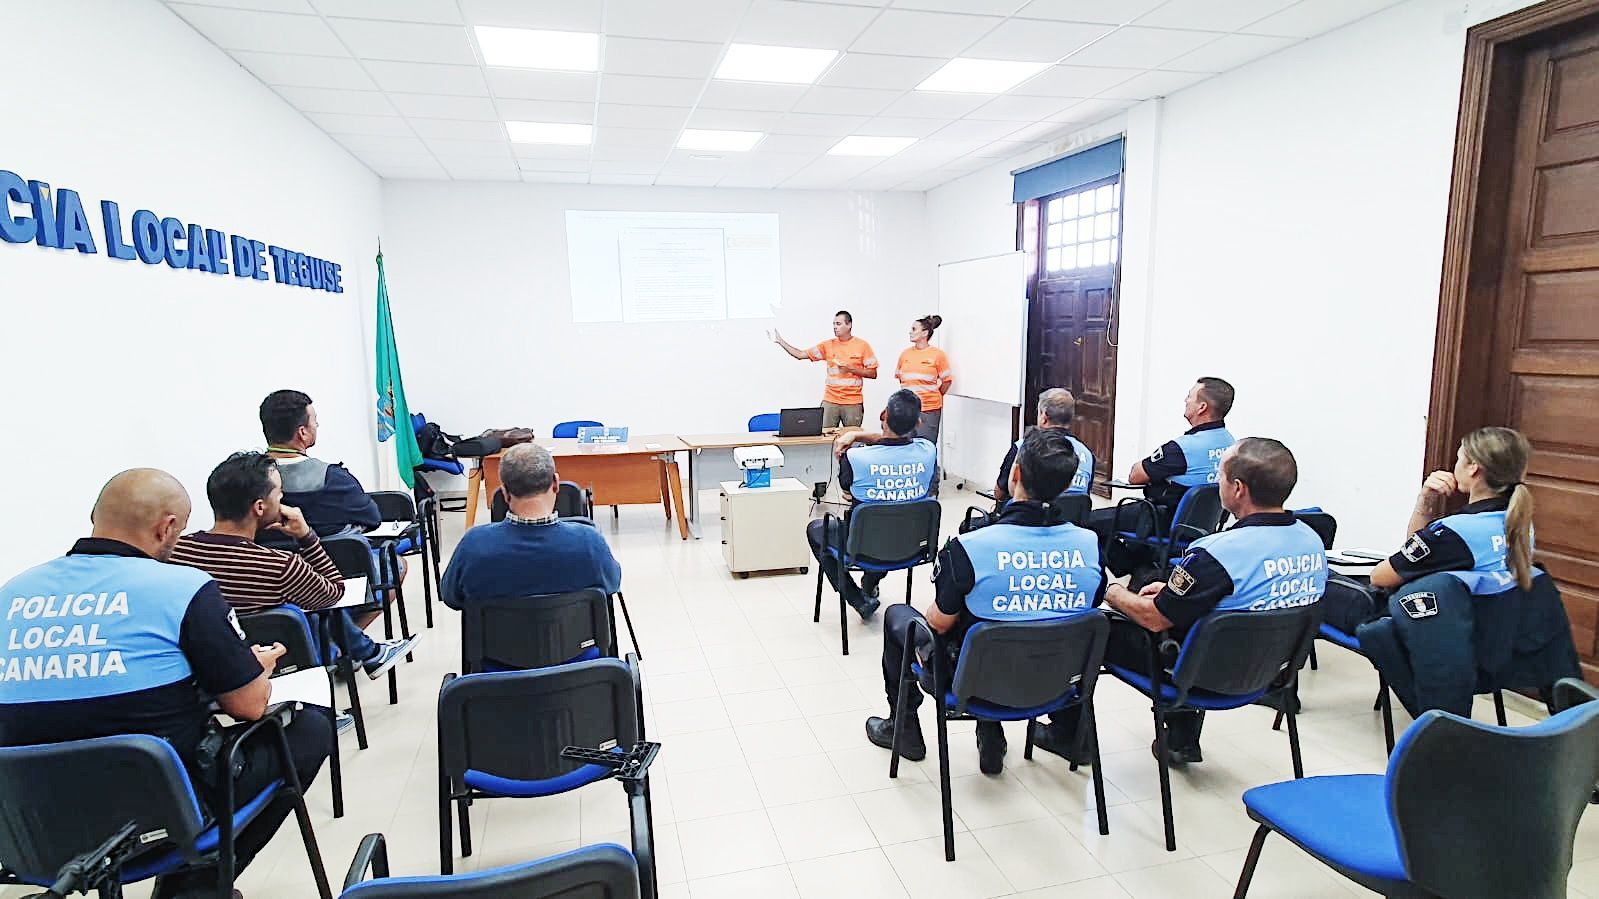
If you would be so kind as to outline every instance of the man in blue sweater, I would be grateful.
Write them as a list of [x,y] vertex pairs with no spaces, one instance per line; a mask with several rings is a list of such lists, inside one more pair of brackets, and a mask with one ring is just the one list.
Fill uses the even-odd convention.
[[620,591],[621,569],[600,532],[588,519],[559,519],[555,511],[559,480],[552,455],[544,447],[532,443],[513,446],[501,456],[500,475],[510,509],[505,521],[478,526],[466,531],[455,550],[442,580],[442,599],[450,608],[462,609],[465,605],[486,600],[557,594],[596,587],[609,595]]

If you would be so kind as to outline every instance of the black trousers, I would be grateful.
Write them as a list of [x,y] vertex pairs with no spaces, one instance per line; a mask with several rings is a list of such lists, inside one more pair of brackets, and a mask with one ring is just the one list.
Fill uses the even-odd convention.
[[827,546],[844,546],[847,539],[848,525],[836,519],[818,519],[810,522],[807,527],[807,538],[813,555],[835,591],[842,593],[846,601],[853,606],[859,606],[862,601],[862,589],[872,590],[886,577],[883,572],[864,572],[861,586],[857,586],[851,573],[843,567],[835,557],[826,551]]
[[[285,729],[291,760],[303,792],[308,791],[328,756],[333,739],[332,726],[322,709],[306,708],[296,713]],[[242,807],[282,775],[274,734],[264,731],[254,736],[241,750],[243,767],[234,781],[235,804]],[[249,824],[235,833],[236,874],[241,873],[273,836],[293,810],[292,798],[281,791]],[[179,899],[183,897],[215,897],[217,869],[213,866],[158,879],[152,899]],[[218,809],[221,804],[221,790],[197,784],[208,809]]]
[[[1130,670],[1147,676],[1151,675],[1148,643],[1149,632],[1132,621],[1113,615],[1105,655],[1105,663]],[[1198,748],[1205,712],[1194,710],[1166,713],[1170,746],[1177,749]],[[1052,725],[1061,739],[1075,736],[1081,712],[1080,706],[1073,706],[1052,716]],[[1169,664],[1174,660],[1166,659],[1161,664]]]
[[[909,622],[913,620],[924,620],[920,612],[908,604],[896,603],[889,606],[884,615],[883,622],[884,632],[882,657],[885,691],[890,717],[895,714],[900,678],[907,649],[905,638]],[[932,651],[932,645],[925,632],[917,631],[915,650],[920,657],[925,657]],[[919,684],[912,683],[906,705],[913,712],[922,702],[922,691]],[[952,677],[953,664],[942,666],[941,673],[946,681]]]
[[[1116,507],[1091,510],[1088,527],[1096,533],[1104,550],[1103,557],[1105,566],[1118,576],[1130,575],[1140,567],[1153,566],[1156,558],[1154,551],[1146,546],[1128,544],[1115,537],[1116,523]],[[1172,509],[1158,506],[1162,521],[1150,522],[1147,507],[1140,505],[1122,512],[1121,529],[1140,534],[1152,534],[1170,518]]]

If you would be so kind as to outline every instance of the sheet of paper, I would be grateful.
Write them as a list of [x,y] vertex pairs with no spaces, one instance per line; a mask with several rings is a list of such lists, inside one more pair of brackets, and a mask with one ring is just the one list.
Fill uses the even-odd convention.
[[710,321],[727,318],[727,274],[724,253],[726,236],[720,228],[627,228],[618,235],[623,321],[631,323],[673,321]]

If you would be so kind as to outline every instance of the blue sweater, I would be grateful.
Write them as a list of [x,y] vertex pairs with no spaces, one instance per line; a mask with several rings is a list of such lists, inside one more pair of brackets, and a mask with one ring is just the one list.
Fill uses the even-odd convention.
[[465,533],[454,551],[442,581],[442,599],[450,608],[461,609],[465,604],[484,600],[570,592],[595,587],[609,594],[620,591],[621,570],[599,530],[585,519],[566,519],[547,524],[524,524],[508,521],[476,526]]

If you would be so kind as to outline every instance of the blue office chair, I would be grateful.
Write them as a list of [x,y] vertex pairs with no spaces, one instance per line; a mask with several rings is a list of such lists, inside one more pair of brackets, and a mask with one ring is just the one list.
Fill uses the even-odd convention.
[[[1168,525],[1163,526],[1160,508],[1147,498],[1131,497],[1122,499],[1115,509],[1111,540],[1119,539],[1126,546],[1143,546],[1150,550],[1160,571],[1165,573],[1173,560],[1181,557],[1193,541],[1220,530],[1227,513],[1221,503],[1217,486],[1212,484],[1188,488],[1180,498]],[[1102,553],[1108,549],[1108,545],[1101,547]]]
[[[851,510],[847,530],[843,520],[831,513],[824,515],[823,533],[829,537],[822,550],[838,561],[843,577],[852,571],[875,572],[906,571],[906,604],[911,601],[914,568],[935,561],[942,508],[935,499],[903,503],[860,503]],[[847,603],[839,591],[840,625],[842,655],[849,655]],[[820,622],[822,587],[825,578],[823,566],[818,564],[813,622]]]
[[[440,873],[453,873],[452,804],[458,813],[462,856],[472,855],[468,809],[473,800],[492,798],[532,798],[556,795],[612,777],[613,770],[602,765],[577,763],[562,756],[562,749],[569,746],[629,748],[644,738],[640,673],[636,657],[630,655],[626,661],[605,658],[537,670],[445,676],[439,696],[438,727]],[[648,778],[628,791],[636,857],[640,858],[641,880],[649,882],[652,893],[655,880],[650,824]]]
[[[914,678],[922,682],[934,697],[939,757],[943,831],[946,861],[955,861],[947,728],[947,720],[1028,721],[1024,759],[1032,759],[1032,720],[1079,703],[1083,707],[1079,738],[1091,762],[1100,834],[1109,832],[1092,699],[1109,632],[1108,618],[1097,609],[1068,619],[1026,622],[980,622],[969,629],[962,641],[952,679],[943,669],[949,657],[949,645],[920,618],[912,618],[906,627],[905,647],[931,647],[925,669],[914,651],[906,651],[900,676],[895,721],[907,720],[912,714],[906,704]],[[900,756],[897,738],[893,743],[889,777],[897,778]]]
[[1177,710],[1218,711],[1246,707],[1271,694],[1285,711],[1295,778],[1304,777],[1296,719],[1297,699],[1297,673],[1305,661],[1319,621],[1320,607],[1313,605],[1262,611],[1225,611],[1211,614],[1191,627],[1168,674],[1161,660],[1158,634],[1149,634],[1149,669],[1154,676],[1109,663],[1105,670],[1152,699],[1166,849],[1175,852],[1176,846],[1168,761],[1167,715]]
[[[546,858],[459,875],[391,877],[383,835],[374,833],[363,838],[349,870],[339,899],[571,899],[578,896],[600,899],[636,899],[653,896],[640,890],[639,866],[629,851],[615,844],[595,844]],[[369,871],[378,879],[366,880]]]
[[[397,578],[392,575],[398,571],[395,548],[392,544],[381,544],[375,547],[363,536],[351,534],[337,534],[321,539],[321,545],[344,578],[363,577],[367,579],[368,603],[351,611],[381,610],[385,639],[394,639],[393,609],[398,609],[402,636],[411,637],[403,593]],[[390,705],[398,702],[396,665],[387,672]],[[407,653],[406,662],[412,661],[412,654]]]
[[1321,776],[1256,787],[1242,796],[1249,816],[1259,824],[1234,895],[1245,897],[1266,836],[1276,831],[1348,879],[1386,896],[1446,896],[1454,898],[1565,896],[1577,826],[1599,775],[1599,704],[1589,702],[1522,729],[1494,727],[1437,710],[1427,711],[1400,737],[1384,775]]
[[781,413],[762,413],[751,417],[748,421],[748,431],[752,433],[765,432],[775,432],[781,429]]
[[281,775],[256,796],[234,797],[232,778],[225,778],[210,818],[205,817],[186,768],[171,743],[151,735],[123,735],[0,750],[0,884],[52,885],[62,867],[80,854],[93,849],[133,820],[143,851],[121,867],[120,882],[126,884],[215,864],[218,875],[217,896],[230,898],[236,873],[234,836],[278,796],[290,797],[320,898],[331,899],[331,892],[280,718],[284,707],[273,707],[261,720],[229,732],[221,756],[223,770],[233,769],[243,742],[257,734],[274,742]]
[[[1386,748],[1391,754],[1394,744],[1394,730],[1390,695],[1386,681],[1379,670],[1378,675],[1378,692],[1373,704],[1373,711],[1380,711],[1384,730]],[[1319,624],[1316,639],[1328,642],[1368,659],[1357,636],[1323,621]],[[1366,593],[1366,588],[1354,580],[1340,574],[1334,573],[1329,575],[1324,599],[1338,593],[1348,591]],[[1272,730],[1279,730],[1284,719],[1283,711],[1279,711],[1272,725]],[[1312,670],[1317,669],[1314,643],[1308,658]],[[1501,712],[1500,725],[1504,724],[1503,716],[1502,697],[1496,690],[1495,697]]]
[[386,523],[401,523],[406,526],[399,536],[390,538],[368,538],[374,545],[391,548],[395,556],[422,557],[425,623],[428,628],[433,628],[433,605],[435,593],[441,590],[442,573],[437,564],[439,553],[433,543],[438,538],[412,494],[405,491],[369,491],[368,495],[378,507],[381,519]]
[[617,658],[614,621],[608,598],[601,589],[593,588],[561,594],[484,600],[467,603],[462,610],[462,674],[503,671],[532,670],[608,657]]
[[573,420],[557,423],[553,428],[551,434],[552,438],[575,438],[579,436],[579,429],[585,427],[604,427],[602,422],[590,420]]
[[[267,646],[277,643],[284,647],[286,653],[278,659],[274,671],[275,675],[288,674],[308,668],[323,668],[327,675],[330,697],[337,697],[335,680],[339,669],[333,662],[336,650],[331,641],[325,615],[319,615],[319,625],[314,629],[305,611],[294,605],[286,604],[237,616],[237,621],[248,643]],[[332,794],[333,816],[339,818],[343,816],[342,768],[338,742],[337,709],[325,708],[333,737],[328,762]],[[358,736],[364,736],[364,722],[360,709],[357,691],[352,678],[350,691],[353,717],[359,727]]]

